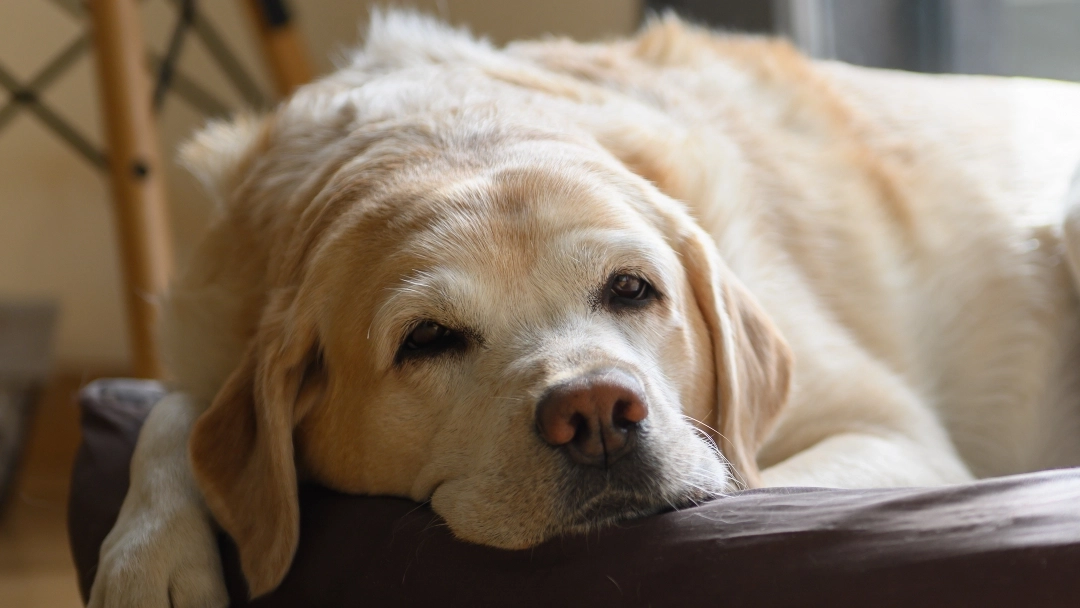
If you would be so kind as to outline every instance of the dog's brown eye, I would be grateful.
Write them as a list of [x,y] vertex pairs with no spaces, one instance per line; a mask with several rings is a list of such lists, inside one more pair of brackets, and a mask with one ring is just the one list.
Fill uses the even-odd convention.
[[432,346],[447,336],[451,332],[446,327],[430,321],[425,321],[416,326],[409,335],[405,343],[406,347],[414,350]]
[[433,321],[422,321],[411,330],[401,345],[395,359],[399,363],[407,359],[419,357],[435,356],[451,350],[463,350],[467,345],[467,340],[464,334],[450,329]]
[[626,274],[619,274],[612,279],[611,290],[612,294],[619,298],[638,301],[645,299],[649,294],[649,285],[645,280],[635,276]]

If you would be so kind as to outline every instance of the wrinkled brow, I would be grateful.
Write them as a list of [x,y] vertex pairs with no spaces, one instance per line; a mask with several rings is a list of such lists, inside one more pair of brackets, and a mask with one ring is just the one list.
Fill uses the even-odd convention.
[[464,330],[472,328],[473,321],[454,295],[471,282],[467,275],[447,269],[416,270],[400,279],[396,284],[386,288],[384,298],[372,319],[372,324],[367,337],[373,340],[380,360],[390,359],[412,324],[421,319],[430,319],[455,329]]
[[[602,287],[614,272],[641,273],[661,293],[669,293],[678,276],[678,260],[658,234],[653,237],[632,230],[590,228],[568,232],[546,246],[534,261],[511,272],[506,267],[496,275],[519,281],[556,287],[547,290],[549,298],[565,302],[568,296],[580,289],[584,295]],[[485,320],[476,317],[487,306],[512,306],[512,302],[494,303],[474,300],[493,295],[481,285],[485,277],[477,277],[475,272],[483,272],[486,265],[480,259],[464,266],[474,268],[474,273],[440,264],[412,271],[384,290],[372,321],[369,338],[376,340],[376,349],[383,361],[390,359],[413,323],[423,319],[429,319],[457,330],[479,333]]]

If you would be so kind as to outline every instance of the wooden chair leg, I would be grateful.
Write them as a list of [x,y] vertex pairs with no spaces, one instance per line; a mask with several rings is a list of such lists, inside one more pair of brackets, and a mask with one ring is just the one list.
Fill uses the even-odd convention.
[[89,0],[87,4],[94,33],[94,47],[98,71],[100,104],[106,132],[110,178],[116,205],[116,213],[135,376],[151,378],[160,377],[162,372],[158,349],[157,330],[158,299],[167,287],[172,265],[172,246],[168,223],[162,166],[151,106],[150,86],[144,61],[145,55],[136,0]]
[[293,22],[285,0],[243,0],[254,25],[262,46],[263,54],[279,94],[285,96],[312,79],[313,71],[301,38]]

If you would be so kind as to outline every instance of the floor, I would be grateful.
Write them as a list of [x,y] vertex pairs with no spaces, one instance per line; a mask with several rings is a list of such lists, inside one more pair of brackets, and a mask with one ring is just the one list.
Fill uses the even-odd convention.
[[79,440],[78,412],[73,398],[79,387],[91,378],[69,377],[56,378],[46,387],[32,424],[22,467],[10,503],[0,517],[0,607],[38,608],[73,608],[83,606],[77,588],[74,568],[68,547],[66,528],[66,507],[70,469]]

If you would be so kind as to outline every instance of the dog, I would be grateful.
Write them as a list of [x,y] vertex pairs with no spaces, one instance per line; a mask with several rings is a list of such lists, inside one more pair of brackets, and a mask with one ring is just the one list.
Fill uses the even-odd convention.
[[983,477],[1080,464],[1080,335],[1076,281],[1080,267],[1080,186],[1068,195],[1069,176],[1080,161],[1080,85],[999,78],[914,75],[808,60],[783,41],[712,33],[670,17],[655,19],[634,38],[592,45],[559,40],[515,43],[501,49],[415,13],[375,14],[363,48],[340,71],[303,88],[269,114],[211,124],[182,150],[182,159],[219,202],[218,216],[164,303],[163,341],[174,387],[147,419],[134,455],[130,488],[118,521],[103,545],[90,606],[189,606],[226,604],[214,524],[233,537],[252,596],[272,591],[288,570],[298,540],[297,482],[306,479],[347,493],[400,496],[428,503],[463,540],[510,549],[758,486],[868,487],[952,484]]

